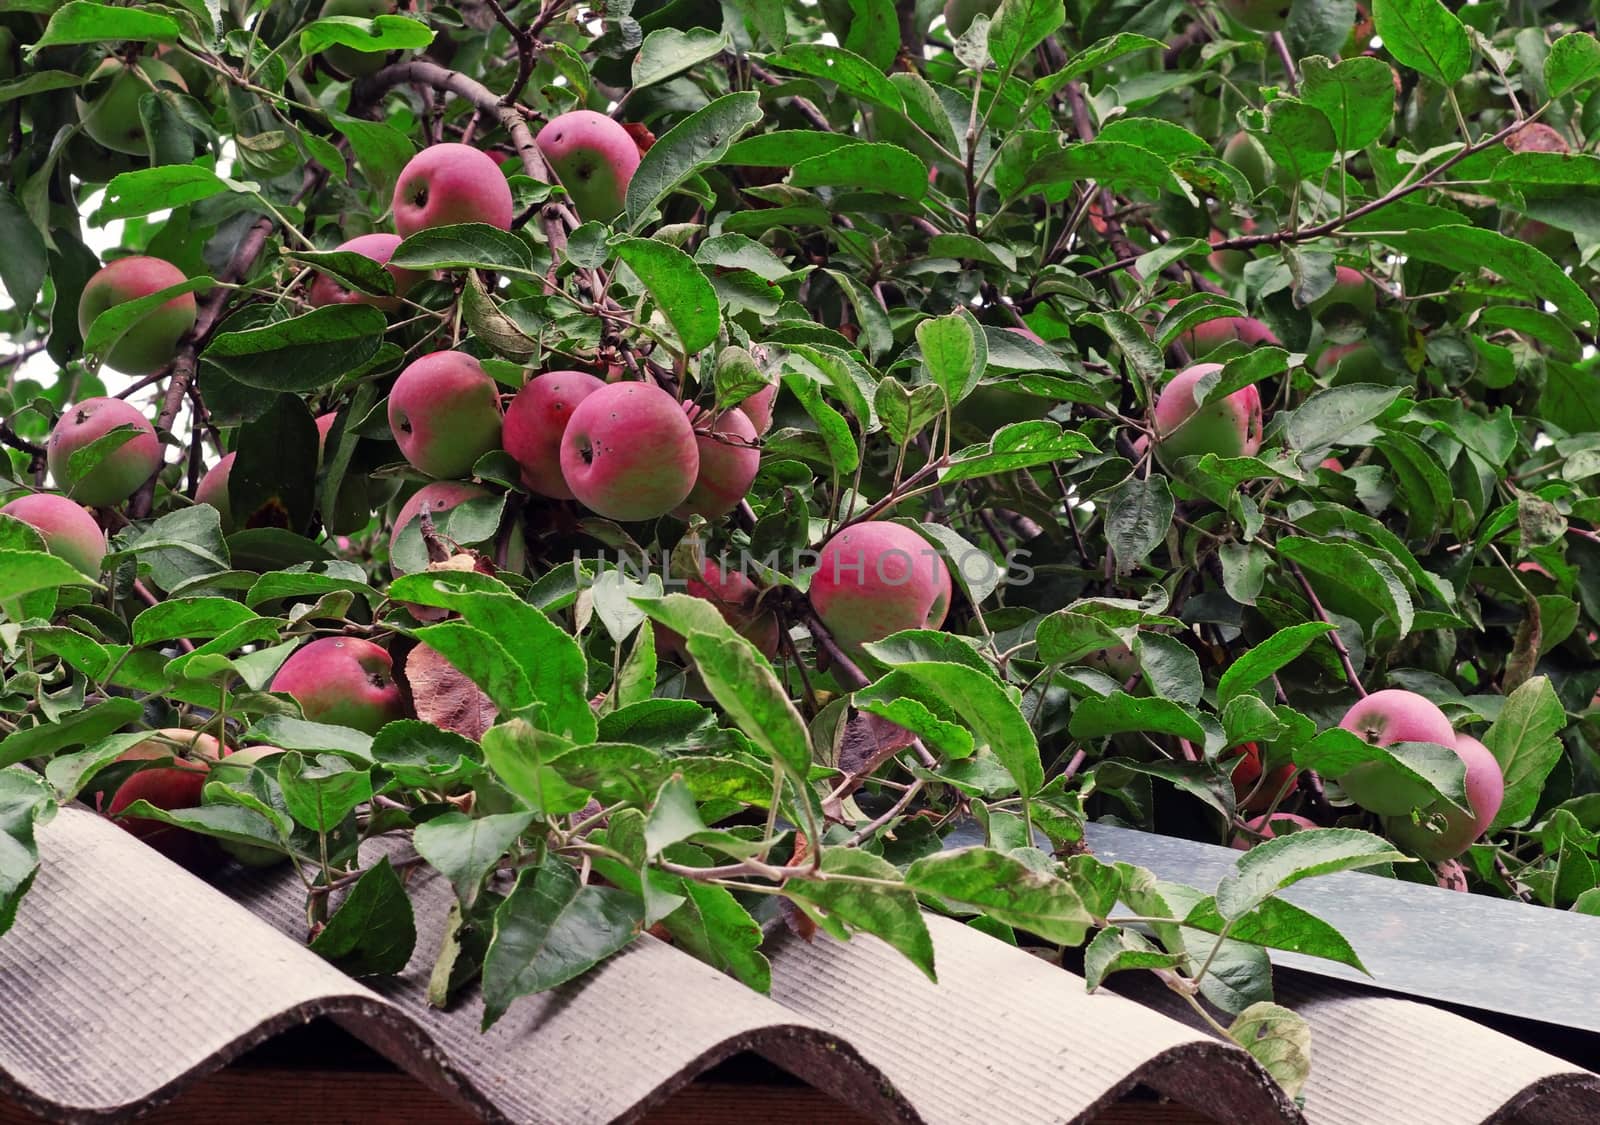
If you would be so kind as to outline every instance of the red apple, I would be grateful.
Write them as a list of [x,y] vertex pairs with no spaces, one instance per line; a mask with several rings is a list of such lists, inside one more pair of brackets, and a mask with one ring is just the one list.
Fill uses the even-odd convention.
[[503,448],[518,462],[522,482],[532,492],[552,498],[573,499],[573,494],[562,475],[560,458],[562,436],[578,404],[606,384],[594,376],[580,371],[559,370],[542,373],[523,386],[506,409],[502,437]]
[[345,726],[373,734],[388,722],[405,717],[400,689],[393,680],[391,656],[380,646],[364,639],[348,637],[324,637],[298,648],[281,666],[268,687],[270,691],[285,693],[295,698],[307,720]]
[[[1316,829],[1320,826],[1313,821],[1301,815],[1284,812],[1275,812],[1269,817],[1265,815],[1257,816],[1246,822],[1247,826],[1263,839],[1273,839],[1279,833],[1287,835],[1299,831]],[[1253,845],[1254,838],[1241,833],[1232,840],[1231,847],[1241,850],[1246,850]]]
[[1180,335],[1179,341],[1193,358],[1199,359],[1229,342],[1238,341],[1252,348],[1265,345],[1280,346],[1280,342],[1273,332],[1259,319],[1245,317],[1221,317],[1199,323]]
[[[92,506],[117,504],[129,497],[161,467],[162,448],[151,424],[140,411],[118,398],[89,398],[68,409],[55,425],[47,441],[47,458],[50,472],[59,487],[75,500]],[[123,427],[131,427],[134,436],[107,454],[80,477],[71,467],[72,454],[106,435]]]
[[[218,759],[219,745],[214,737],[192,730],[169,728],[153,732],[153,737],[137,744],[118,756],[119,763],[174,758],[172,765],[143,769],[131,775],[105,800],[102,811],[113,818],[141,798],[161,810],[198,808],[210,765]],[[192,870],[205,870],[221,860],[221,854],[214,839],[147,818],[121,818],[115,822],[172,860]]]
[[463,143],[441,143],[426,148],[410,160],[400,174],[393,197],[394,226],[400,235],[407,238],[427,228],[465,223],[483,223],[509,231],[513,218],[513,202],[509,184],[495,161],[484,152]]
[[764,435],[770,430],[773,418],[773,412],[778,390],[778,384],[770,384],[751,395],[737,405],[754,426],[758,434]]
[[1368,276],[1353,268],[1339,265],[1335,270],[1335,282],[1331,289],[1308,306],[1310,312],[1319,316],[1328,311],[1337,310],[1344,316],[1365,319],[1373,315],[1376,309],[1377,295],[1376,287]]
[[229,489],[231,470],[237,455],[231,452],[222,457],[201,479],[196,489],[194,500],[198,504],[208,504],[217,510],[221,527],[225,534],[232,531],[233,525]]
[[388,418],[397,443],[409,464],[435,479],[468,476],[479,456],[499,447],[502,423],[498,387],[476,358],[459,351],[439,351],[415,360],[400,373],[388,397]]
[[15,518],[34,527],[44,540],[46,550],[68,562],[88,577],[98,578],[107,549],[106,537],[98,524],[83,506],[63,496],[45,493],[36,493],[17,498],[0,508],[0,514]]
[[1454,747],[1466,765],[1465,789],[1472,813],[1464,812],[1442,799],[1419,811],[1416,821],[1405,815],[1386,817],[1383,822],[1386,834],[1408,851],[1425,861],[1436,862],[1456,858],[1489,827],[1500,809],[1504,794],[1504,776],[1498,761],[1483,743],[1467,735],[1457,734]]
[[[725,571],[710,559],[705,559],[702,569],[702,577],[685,579],[685,593],[711,602],[734,630],[753,644],[770,660],[777,660],[780,642],[778,619],[772,611],[760,609],[760,588],[743,573],[733,570]],[[656,627],[657,649],[673,654],[681,661],[687,659],[682,637],[663,627]]]
[[936,628],[943,623],[952,599],[952,580],[944,559],[930,543],[909,527],[886,521],[868,521],[845,527],[823,546],[809,589],[809,599],[819,618],[840,645],[848,649],[906,630]]
[[[1372,745],[1387,746],[1402,742],[1428,742],[1454,747],[1456,736],[1448,718],[1436,705],[1419,694],[1404,689],[1386,689],[1372,693],[1352,706],[1340,722],[1341,728],[1353,732]],[[1375,813],[1394,816],[1406,815],[1428,801],[1428,790],[1380,762],[1361,763],[1336,779],[1352,801]]]
[[[197,315],[194,294],[186,293],[172,298],[145,315],[114,342],[103,358],[107,365],[127,375],[145,375],[159,370],[174,358],[181,338],[193,327]],[[97,272],[83,288],[78,307],[79,330],[86,338],[95,320],[107,310],[187,281],[182,271],[162,259],[146,256],[134,256],[113,260]]]
[[493,498],[491,492],[475,484],[451,481],[441,481],[425,485],[405,501],[395,518],[390,539],[391,565],[397,575],[404,572],[394,564],[393,553],[402,531],[420,516],[425,509],[433,518],[469,500]]
[[1292,763],[1276,767],[1263,781],[1260,745],[1252,741],[1230,749],[1223,754],[1224,759],[1237,759],[1230,776],[1239,807],[1246,812],[1263,812],[1274,804],[1286,789],[1292,788],[1297,770]]
[[677,399],[652,383],[622,382],[596,389],[578,404],[564,433],[561,448],[561,470],[568,487],[582,504],[606,518],[629,522],[652,519],[669,513],[690,496],[699,470],[699,449],[693,429]]
[[1153,412],[1158,449],[1164,460],[1172,462],[1210,452],[1220,457],[1252,456],[1259,450],[1262,436],[1262,408],[1259,392],[1252,384],[1219,399],[1212,398],[1200,407],[1195,404],[1195,387],[1205,375],[1223,370],[1220,364],[1196,364],[1182,370],[1158,393]]
[[[334,278],[320,273],[310,287],[307,298],[310,304],[318,307],[336,304],[364,304],[393,312],[401,307],[403,298],[424,276],[422,272],[389,266],[388,271],[394,281],[395,295],[386,297],[376,296],[345,288]],[[372,233],[353,238],[335,247],[337,251],[358,253],[379,264],[387,264],[402,240],[398,235],[386,233]]]
[[699,467],[693,490],[674,513],[685,520],[693,513],[709,519],[717,519],[736,508],[746,495],[759,469],[760,453],[756,428],[741,410],[733,407],[712,419],[708,412],[693,420],[699,451]]
[[641,160],[639,146],[623,125],[603,114],[584,109],[567,111],[550,120],[540,131],[536,140],[541,153],[568,194],[580,216],[586,220],[607,221],[624,211],[628,185]]

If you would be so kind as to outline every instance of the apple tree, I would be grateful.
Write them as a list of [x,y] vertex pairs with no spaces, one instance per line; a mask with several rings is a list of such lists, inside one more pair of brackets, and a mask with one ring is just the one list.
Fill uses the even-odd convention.
[[[433,867],[459,897],[438,1002],[478,988],[488,1024],[520,995],[562,984],[648,931],[763,989],[765,929],[875,934],[935,975],[923,909],[951,912],[1005,942],[1079,947],[1091,986],[1120,969],[1153,968],[1218,1027],[1271,1013],[1270,943],[1360,964],[1344,936],[1274,894],[1309,873],[1346,869],[1600,913],[1600,732],[1589,714],[1600,683],[1600,388],[1595,355],[1600,234],[1600,51],[1587,8],[1393,0],[1200,3],[1036,0],[842,3],[471,0],[461,3],[29,0],[0,13],[6,376],[0,399],[0,930],[25,908],[42,827],[60,803],[82,801],[226,891],[233,864],[278,865],[305,884],[310,945],[360,975],[404,967],[408,870]],[[1179,888],[1085,850],[1091,819],[1242,849],[1238,872],[1213,891]],[[1288,1087],[1304,1079],[1304,1055],[1271,1060]]]

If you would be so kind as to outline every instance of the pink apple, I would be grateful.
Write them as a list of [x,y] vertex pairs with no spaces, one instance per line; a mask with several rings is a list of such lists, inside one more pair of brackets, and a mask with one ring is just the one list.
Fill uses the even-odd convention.
[[[92,506],[117,504],[129,497],[162,466],[161,445],[150,422],[140,411],[118,398],[89,398],[68,409],[53,428],[47,442],[47,459],[52,478],[71,498]],[[133,429],[133,436],[99,460],[94,466],[80,476],[71,467],[72,454],[114,431],[126,427]]]
[[390,538],[391,566],[397,574],[404,572],[393,563],[393,552],[402,532],[425,511],[436,521],[445,512],[470,500],[492,498],[493,494],[478,485],[453,481],[441,481],[425,485],[405,501],[395,518]]
[[[1340,727],[1356,734],[1372,745],[1387,746],[1403,742],[1428,742],[1454,747],[1456,736],[1448,718],[1436,705],[1417,693],[1401,689],[1386,689],[1372,693],[1352,706],[1340,722]],[[1428,801],[1428,790],[1381,763],[1367,762],[1355,767],[1336,779],[1349,797],[1364,808],[1382,815],[1405,815]]]
[[389,722],[405,716],[400,690],[393,680],[391,656],[380,646],[364,639],[348,637],[324,637],[298,648],[281,666],[268,687],[270,691],[288,694],[297,700],[306,720],[344,726],[373,733]]
[[226,534],[233,529],[229,484],[232,468],[237,454],[230,452],[222,457],[202,478],[197,486],[194,499],[197,504],[208,504],[217,510],[222,529]]
[[[1274,839],[1279,833],[1287,835],[1294,832],[1318,829],[1319,824],[1301,815],[1285,812],[1276,812],[1269,816],[1263,815],[1252,818],[1246,822],[1247,826],[1263,839]],[[1252,837],[1241,834],[1235,837],[1230,846],[1240,850],[1247,850],[1253,843]]]
[[1178,373],[1158,394],[1153,413],[1158,449],[1164,460],[1171,462],[1208,453],[1223,457],[1252,456],[1259,450],[1262,436],[1262,410],[1259,392],[1252,384],[1220,399],[1211,398],[1201,407],[1195,403],[1196,386],[1204,376],[1222,370],[1221,364],[1195,364]]
[[944,559],[930,543],[909,527],[886,521],[868,521],[845,527],[823,545],[808,596],[819,618],[840,645],[847,649],[909,629],[936,628],[943,623],[952,599],[952,580]]
[[562,437],[561,462],[563,477],[575,497],[594,512],[609,519],[631,522],[653,519],[669,513],[691,495],[699,468],[699,449],[693,429],[678,400],[656,385],[639,382],[620,382],[596,389],[578,404]]
[[513,200],[507,179],[492,158],[474,147],[457,143],[443,143],[427,147],[410,160],[400,174],[393,197],[394,226],[399,234],[406,238],[429,228],[466,223],[482,223],[509,231],[513,218]]
[[561,499],[573,499],[573,494],[561,472],[561,447],[562,437],[577,405],[606,384],[594,376],[580,371],[558,370],[541,374],[523,386],[506,409],[502,437],[503,448],[518,462],[522,482],[531,491],[544,496]]
[[46,550],[68,562],[88,577],[99,578],[107,548],[106,537],[99,525],[83,506],[63,496],[45,493],[36,493],[17,498],[0,508],[0,514],[15,518],[34,527],[44,540]]
[[538,134],[536,142],[546,161],[567,192],[580,216],[586,220],[607,221],[624,211],[628,185],[641,160],[638,145],[622,124],[600,113],[580,108],[561,114],[549,121]]
[[778,384],[770,384],[741,401],[738,406],[754,426],[758,434],[765,434],[771,429],[774,407],[778,389]]
[[[345,288],[332,276],[320,273],[311,285],[307,298],[310,304],[318,307],[336,304],[367,304],[390,312],[401,308],[403,297],[425,276],[421,272],[390,266],[387,270],[393,279],[395,292],[394,296],[380,297]],[[402,240],[398,235],[386,233],[372,233],[353,238],[335,247],[337,251],[358,253],[380,264],[387,264]]]
[[1280,341],[1264,323],[1254,318],[1242,317],[1222,317],[1205,321],[1192,327],[1179,337],[1180,342],[1193,358],[1199,359],[1228,343],[1238,341],[1250,348],[1267,345],[1279,347]]
[[407,461],[420,471],[437,479],[468,476],[478,458],[499,446],[502,422],[498,387],[476,358],[459,351],[439,351],[416,360],[401,372],[389,394],[388,416],[394,437]]
[[1335,282],[1330,290],[1307,307],[1315,316],[1336,308],[1348,316],[1354,316],[1364,319],[1371,316],[1376,310],[1377,290],[1371,279],[1356,269],[1339,265],[1335,270]]
[[[1489,827],[1500,809],[1504,794],[1504,776],[1497,759],[1483,743],[1467,735],[1457,734],[1454,747],[1466,766],[1465,790],[1472,812],[1465,812],[1442,800],[1436,801],[1418,813],[1418,820],[1403,815],[1384,818],[1384,828],[1387,835],[1411,853],[1426,861],[1437,862],[1457,857]],[[1435,818],[1442,820],[1442,827],[1436,828]]]
[[759,469],[760,453],[756,428],[741,410],[733,407],[712,419],[707,413],[695,419],[694,425],[699,451],[699,469],[694,487],[684,502],[674,513],[685,520],[693,513],[708,519],[716,519],[732,511],[745,497]]
[[[138,770],[105,799],[102,811],[113,818],[140,799],[164,811],[199,807],[210,765],[218,759],[219,745],[214,737],[192,730],[171,728],[154,731],[152,737],[124,751],[118,758],[118,762],[151,761],[172,758],[172,765]],[[217,864],[222,857],[214,839],[153,820],[135,817],[118,819],[116,823],[169,858],[191,870],[203,871]]]
[[[777,660],[780,642],[778,618],[770,609],[761,609],[759,601],[761,589],[744,574],[734,570],[724,570],[709,558],[704,561],[701,579],[690,578],[685,581],[685,593],[712,603],[731,627],[771,660]],[[658,648],[684,661],[686,654],[680,635],[658,626],[656,634]]]
[[[113,344],[103,358],[107,365],[127,375],[145,375],[159,370],[174,358],[181,338],[194,326],[197,313],[194,294],[186,293],[172,298],[143,316]],[[180,284],[188,280],[181,270],[160,258],[136,256],[114,260],[97,272],[83,288],[78,307],[79,330],[86,338],[97,317],[112,308]]]

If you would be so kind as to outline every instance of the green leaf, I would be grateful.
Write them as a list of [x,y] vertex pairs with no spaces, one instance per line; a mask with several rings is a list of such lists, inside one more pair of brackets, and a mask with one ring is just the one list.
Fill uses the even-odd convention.
[[1217,705],[1220,710],[1235,697],[1250,690],[1298,657],[1318,638],[1333,630],[1333,625],[1323,622],[1308,622],[1283,629],[1240,656],[1224,671],[1217,685]]
[[1438,0],[1373,0],[1371,10],[1376,32],[1382,39],[1386,50],[1400,63],[1445,86],[1453,86],[1466,75],[1471,66],[1472,49],[1468,33],[1461,20]]
[[1153,474],[1143,479],[1131,476],[1094,498],[1104,506],[1106,534],[1114,555],[1119,574],[1130,574],[1167,535],[1176,508],[1167,479],[1159,474]]
[[99,221],[140,216],[202,200],[229,191],[244,191],[254,186],[234,183],[199,165],[177,164],[126,172],[115,176],[105,188],[105,201],[96,213]]
[[1248,913],[1231,920],[1224,920],[1217,912],[1214,898],[1208,896],[1191,910],[1185,920],[1185,925],[1219,935],[1225,926],[1231,938],[1268,948],[1285,950],[1335,961],[1365,972],[1365,967],[1344,935],[1321,918],[1281,898],[1269,898]]
[[1557,98],[1600,77],[1600,42],[1591,34],[1584,32],[1573,32],[1561,37],[1550,48],[1544,62],[1544,82],[1549,98]]
[[626,196],[626,214],[629,228],[636,231],[668,194],[691,177],[723,161],[732,143],[763,120],[758,93],[737,92],[725,95],[695,111],[659,138],[643,157],[628,186]]
[[942,851],[918,860],[906,870],[905,881],[920,894],[931,895],[977,907],[989,917],[1050,941],[1070,946],[1081,945],[1093,918],[1076,890],[1068,882],[1038,871],[1013,856],[983,846]]
[[1216,913],[1227,922],[1241,919],[1277,892],[1307,877],[1407,860],[1406,856],[1380,837],[1359,830],[1336,828],[1305,831],[1267,840],[1248,851],[1236,863],[1236,873],[1223,878],[1216,889],[1215,904]]
[[[710,693],[736,723],[761,749],[798,781],[808,776],[812,752],[806,724],[766,658],[748,641],[730,630],[724,633],[690,632],[686,646]],[[688,595],[669,595],[666,602]]]
[[[934,946],[912,888],[902,883],[899,871],[884,859],[859,849],[837,847],[824,850],[820,861],[824,880],[791,879],[784,884],[783,892],[820,923],[826,924],[835,936],[846,937],[845,927],[874,935],[898,950],[931,980],[936,980]],[[870,883],[851,882],[850,878],[875,880]],[[902,884],[887,887],[883,883]]]
[[84,340],[84,351],[103,356],[129,331],[160,307],[173,298],[182,294],[209,289],[215,283],[209,276],[192,278],[154,293],[112,306],[100,314],[93,322]]
[[449,620],[413,630],[415,637],[440,653],[454,667],[481,689],[502,714],[513,713],[535,701],[525,675],[506,650],[494,637],[464,621]]
[[361,253],[352,251],[326,251],[286,250],[285,257],[302,264],[309,265],[338,282],[341,287],[357,292],[380,296],[392,296],[395,291],[393,276],[384,265]]
[[900,664],[870,689],[877,698],[892,699],[902,695],[935,706],[937,710],[952,709],[972,731],[978,743],[987,746],[1015,781],[1024,797],[1038,792],[1044,781],[1039,747],[1034,731],[1021,711],[1019,690],[965,664],[931,661]]
[[676,945],[702,960],[735,977],[748,987],[764,993],[770,990],[771,977],[769,961],[759,952],[763,939],[761,927],[728,888],[699,882],[693,879],[683,879],[680,890],[688,900],[662,921]]
[[0,549],[0,607],[33,591],[53,589],[64,586],[91,586],[99,589],[98,583],[82,574],[71,564],[56,556],[42,552]]
[[671,324],[686,354],[691,355],[715,343],[721,328],[720,310],[714,287],[690,256],[668,243],[653,239],[627,238],[615,244],[618,255],[639,278],[660,310]]
[[523,719],[513,719],[488,729],[481,741],[485,761],[506,788],[520,799],[537,816],[547,819],[582,809],[589,799],[588,793],[568,783],[550,762],[571,749],[570,741],[538,729]]
[[1069,729],[1074,738],[1089,739],[1130,732],[1166,733],[1202,744],[1206,736],[1194,709],[1173,701],[1152,697],[1133,697],[1119,690],[1104,698],[1087,698],[1080,701],[1072,712]]
[[300,316],[259,327],[221,333],[213,338],[201,357],[240,383],[263,390],[298,393],[320,389],[344,374],[363,365],[377,353],[387,327],[383,312],[365,305],[343,304],[318,308]]
[[1091,991],[1097,989],[1107,976],[1119,971],[1134,969],[1172,968],[1182,965],[1186,955],[1182,953],[1167,953],[1160,950],[1139,932],[1118,926],[1109,926],[1099,931],[1084,950],[1084,974],[1086,987]]
[[391,975],[403,972],[415,947],[416,933],[412,904],[399,877],[385,856],[361,875],[321,932],[311,942],[309,948],[352,976]]
[[498,1021],[515,999],[544,991],[577,977],[634,941],[644,917],[639,899],[617,889],[583,886],[573,868],[555,856],[548,856],[540,866],[523,868],[513,889],[495,911],[493,931],[483,964],[484,1031]]
[[638,90],[671,77],[713,58],[729,46],[727,35],[701,27],[684,30],[668,27],[650,31],[633,60],[631,90]]
[[910,199],[921,199],[928,190],[928,168],[920,158],[896,145],[880,143],[860,143],[795,162],[788,182],[795,187],[856,187],[880,191]]
[[394,14],[379,14],[371,18],[343,15],[328,16],[315,20],[303,28],[300,35],[301,53],[307,57],[336,45],[367,53],[386,53],[393,50],[408,50],[425,48],[433,41],[434,33],[426,23],[410,17]]
[[1333,128],[1322,110],[1311,104],[1288,97],[1279,97],[1268,103],[1266,109],[1267,131],[1260,138],[1274,165],[1297,180],[1316,179],[1329,167],[1338,146]]
[[141,612],[133,622],[133,644],[148,645],[182,637],[191,639],[217,636],[259,615],[232,599],[219,597],[199,597],[195,598],[175,598],[150,607]]
[[1253,1056],[1292,1099],[1299,1095],[1309,1077],[1311,1066],[1311,1027],[1303,1016],[1278,1004],[1262,1001],[1250,1005],[1240,1012],[1228,1029],[1229,1035]]
[[6,248],[6,252],[0,255],[0,277],[13,304],[24,316],[32,309],[48,269],[47,248],[39,229],[29,217],[24,207],[9,190],[0,187],[0,241]]
[[1375,386],[1368,384],[1355,384],[1318,390],[1311,395],[1289,415],[1286,426],[1286,436],[1292,448],[1309,451],[1324,448],[1338,442],[1384,413],[1400,394],[1400,388]]
[[1393,71],[1381,60],[1367,56],[1358,56],[1333,64],[1320,54],[1300,60],[1302,99],[1322,112],[1332,127],[1338,150],[1345,152],[1359,151],[1385,134],[1394,114]]
[[1009,472],[1029,469],[1073,458],[1094,448],[1093,443],[1081,434],[1063,430],[1057,423],[1045,420],[1012,423],[996,431],[988,446],[970,446],[953,455],[951,465],[940,473],[940,481],[946,484]]
[[[1407,233],[1375,234],[1371,237],[1409,256],[1472,275],[1487,269],[1527,296],[1549,301],[1567,316],[1583,324],[1594,324],[1599,316],[1593,300],[1548,256],[1524,242],[1487,229],[1453,224]],[[1436,7],[1439,0],[1421,0]]]
[[952,405],[962,400],[976,387],[986,365],[987,343],[971,313],[962,311],[944,317],[924,319],[916,325],[915,336],[925,370],[930,380],[944,390],[948,401]]
[[56,70],[39,70],[0,84],[0,104],[39,93],[78,87],[85,81],[84,77],[68,71]]
[[451,810],[417,826],[413,834],[413,843],[418,852],[450,881],[460,902],[469,910],[473,904],[485,878],[506,855],[507,851],[534,819],[532,812],[494,814],[473,818]]
[[988,37],[988,54],[1003,71],[1011,71],[1037,46],[1063,26],[1067,17],[1062,0],[1003,0],[990,23]]
[[282,789],[288,812],[298,822],[314,832],[325,833],[332,831],[359,805],[372,799],[371,773],[353,767],[340,758],[325,756],[309,764],[298,751],[291,751],[280,758],[276,777]]
[[1405,586],[1387,565],[1366,555],[1349,543],[1289,536],[1278,543],[1278,550],[1281,557],[1297,564],[1318,577],[1325,589],[1348,590],[1380,611],[1393,623],[1402,638],[1410,633],[1414,618],[1413,602]]
[[899,91],[871,62],[844,48],[819,44],[794,44],[766,59],[769,65],[793,71],[836,84],[842,92],[900,112],[904,111],[904,101]]
[[42,778],[26,769],[0,769],[0,935],[4,935],[14,923],[19,904],[31,886],[38,869],[38,855],[34,833],[36,826],[49,820],[57,807]]
[[1530,678],[1506,698],[1495,721],[1484,736],[1484,743],[1494,755],[1504,774],[1505,788],[1502,804],[1489,831],[1521,823],[1534,812],[1542,792],[1545,779],[1562,756],[1562,746],[1558,736],[1568,722],[1565,711],[1548,678],[1542,675]]
[[73,44],[100,44],[110,42],[177,42],[181,30],[179,24],[169,16],[144,8],[117,7],[88,0],[70,0],[52,13],[43,35],[28,48],[30,56],[46,47]]
[[370,121],[334,113],[329,118],[333,125],[347,139],[363,173],[379,195],[387,198],[392,192],[400,172],[416,151],[415,146],[403,132],[387,123]]
[[247,740],[272,745],[288,750],[296,750],[314,753],[333,753],[362,762],[372,762],[374,737],[349,727],[317,723],[287,715],[268,715],[256,722],[246,734]]
[[389,262],[393,265],[418,270],[447,269],[487,269],[532,275],[536,271],[531,249],[527,242],[516,234],[482,223],[467,223],[426,229],[410,236],[396,248]]

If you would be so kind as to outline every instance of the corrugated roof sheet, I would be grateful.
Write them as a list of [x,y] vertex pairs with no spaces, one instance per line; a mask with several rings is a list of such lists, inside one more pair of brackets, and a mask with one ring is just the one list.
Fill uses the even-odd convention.
[[769,943],[775,985],[766,998],[648,935],[581,981],[520,1002],[485,1036],[476,1002],[442,1013],[425,1005],[426,980],[450,902],[449,886],[420,872],[413,882],[420,937],[406,973],[368,988],[303,948],[303,889],[291,872],[241,875],[222,890],[198,880],[88,811],[68,808],[39,832],[43,869],[12,931],[0,940],[0,1091],[53,1120],[94,1121],[125,1119],[161,1102],[287,1026],[326,1014],[426,1084],[491,1120],[563,1125],[635,1120],[716,1062],[750,1050],[882,1122],[1029,1124],[1084,1121],[1139,1083],[1233,1123],[1303,1122],[1319,1125],[1600,1121],[1600,1077],[1448,1011],[1299,975],[1282,992],[1314,1025],[1314,1067],[1302,1115],[1246,1053],[1193,1024],[1165,990],[1127,975],[1122,992],[1086,993],[1081,977],[945,918],[930,918],[941,976],[936,986],[876,938],[804,941],[785,933]]

